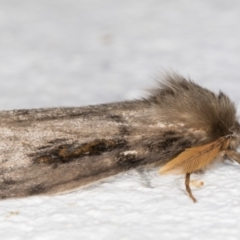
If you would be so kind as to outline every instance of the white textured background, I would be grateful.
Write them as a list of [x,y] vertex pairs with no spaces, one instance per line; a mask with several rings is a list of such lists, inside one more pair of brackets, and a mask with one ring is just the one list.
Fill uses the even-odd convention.
[[[199,1],[189,0],[74,0],[0,0],[0,109],[27,108],[62,106],[77,106],[136,98],[143,95],[143,89],[154,85],[154,80],[162,70],[175,70],[186,76],[190,75],[198,83],[215,91],[222,89],[236,102],[240,102],[239,88],[240,84],[240,0],[203,0]],[[137,172],[133,171],[110,178],[103,182],[70,194],[54,197],[38,197],[0,201],[0,239],[48,240],[75,239],[97,240],[196,239],[223,239],[232,240],[240,238],[240,166],[227,163],[207,172],[200,178],[206,183],[203,188],[194,190],[194,194],[200,202],[194,205],[184,191],[183,176],[160,176],[154,171],[149,173],[151,187],[145,185],[145,181]]]

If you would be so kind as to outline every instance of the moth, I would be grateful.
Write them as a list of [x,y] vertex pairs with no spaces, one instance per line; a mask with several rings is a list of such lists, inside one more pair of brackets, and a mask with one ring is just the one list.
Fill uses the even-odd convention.
[[159,174],[184,174],[186,190],[191,199],[196,202],[190,187],[190,175],[196,172],[203,171],[214,162],[223,160],[227,158],[240,163],[240,156],[237,150],[239,143],[240,126],[237,119],[235,106],[223,92],[216,94],[179,75],[174,73],[168,75],[143,99],[84,107],[39,109],[4,111],[0,111],[0,130],[1,134],[0,149],[0,199],[23,197],[41,194],[56,194],[71,191],[101,179],[130,169],[147,166],[160,167]]

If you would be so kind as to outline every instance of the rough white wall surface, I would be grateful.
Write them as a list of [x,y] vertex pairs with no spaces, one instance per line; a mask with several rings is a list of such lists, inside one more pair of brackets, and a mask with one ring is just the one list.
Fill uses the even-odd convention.
[[[186,76],[190,75],[196,82],[215,91],[222,89],[236,102],[240,102],[239,88],[240,84],[240,13],[240,1],[204,0],[200,1],[184,0],[147,0],[82,0],[78,1],[70,0],[1,0],[0,8],[0,109],[29,108],[59,106],[76,106],[136,98],[143,95],[143,89],[154,85],[154,80],[162,69],[175,70]],[[182,176],[159,176],[155,170],[146,174],[151,184],[146,187],[146,180],[134,170],[106,180],[102,183],[65,195],[53,197],[38,197],[0,201],[0,238],[4,240],[41,240],[70,239],[99,240],[194,239],[239,239],[240,233],[240,166],[228,162],[206,172],[203,176],[192,176],[204,181],[205,185],[200,189],[193,189],[194,194],[200,202],[193,204],[184,190],[184,180]]]

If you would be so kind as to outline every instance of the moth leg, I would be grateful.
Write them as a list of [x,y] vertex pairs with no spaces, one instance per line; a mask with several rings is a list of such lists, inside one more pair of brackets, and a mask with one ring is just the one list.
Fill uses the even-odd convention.
[[[204,184],[204,182],[200,180],[190,180],[190,186],[193,187],[191,186],[199,188],[203,186]],[[200,169],[198,170],[193,173],[198,174],[201,175],[199,174],[203,174],[206,172],[202,169]]]
[[204,182],[199,180],[190,180],[190,185],[198,188],[202,187],[204,184]]
[[186,190],[189,196],[193,201],[195,204],[197,202],[196,198],[193,196],[190,186],[189,187],[190,181],[190,177],[191,173],[187,173],[186,176],[185,180],[185,184]]
[[151,181],[149,178],[149,176],[148,176],[145,168],[141,167],[139,168],[136,169],[136,170],[141,178],[141,181],[144,186],[150,188],[152,188]]
[[225,151],[225,156],[232,160],[233,160],[240,164],[240,154],[238,152],[230,150],[226,150],[228,151]]

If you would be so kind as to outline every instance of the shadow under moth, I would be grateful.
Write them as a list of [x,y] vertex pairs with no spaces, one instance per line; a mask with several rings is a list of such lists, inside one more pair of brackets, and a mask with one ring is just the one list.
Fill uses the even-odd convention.
[[239,144],[240,125],[237,120],[235,106],[223,92],[216,94],[176,74],[169,74],[161,81],[155,89],[151,90],[148,97],[138,100],[75,108],[59,108],[0,111],[0,130],[1,134],[0,149],[0,199],[30,196],[40,194],[57,194],[73,190],[101,179],[134,168],[146,166],[161,166],[159,174],[184,174],[186,190],[191,199],[195,202],[190,186],[190,174],[203,170],[214,162],[228,158],[240,163],[240,155],[236,151]]

